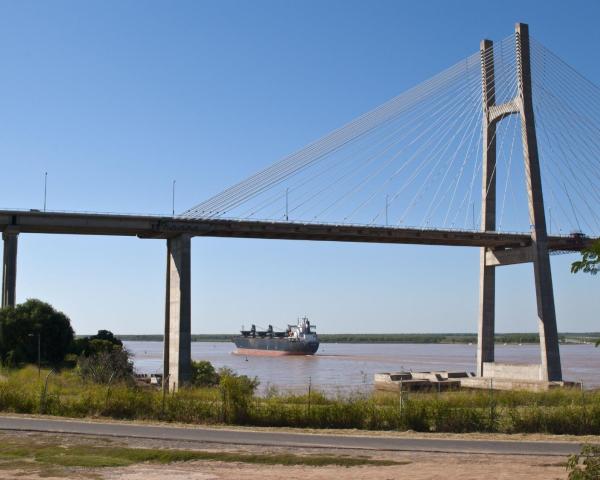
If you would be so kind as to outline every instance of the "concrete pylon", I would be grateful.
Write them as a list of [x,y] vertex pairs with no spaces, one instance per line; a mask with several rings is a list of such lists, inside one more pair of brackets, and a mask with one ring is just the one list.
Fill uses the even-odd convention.
[[17,258],[18,238],[18,232],[4,232],[2,236],[3,240],[3,259],[2,282],[2,294],[1,307],[14,306],[16,301]]
[[[490,120],[489,110],[495,103],[494,48],[491,40],[481,40],[480,49],[482,76],[482,99],[484,125],[482,131],[483,156],[482,163],[482,199],[481,230],[486,231],[495,231],[496,225],[496,122]],[[483,376],[483,363],[494,361],[495,302],[495,267],[487,264],[487,248],[483,246],[480,250],[480,278],[477,365],[477,376]]]
[[496,140],[496,124],[509,115],[516,114],[520,116],[526,184],[531,232],[531,247],[499,251],[482,248],[480,264],[480,303],[478,333],[477,374],[483,376],[485,363],[494,361],[495,274],[494,270],[496,266],[533,262],[541,352],[541,380],[562,381],[562,375],[551,272],[538,150],[532,96],[529,30],[527,24],[517,23],[515,33],[518,92],[517,97],[497,106],[495,100],[493,44],[485,39],[481,44],[483,107],[483,150],[482,231],[495,231],[496,201]]
[[526,185],[528,195],[529,213],[531,228],[533,263],[536,291],[539,334],[540,338],[542,373],[548,381],[562,381],[562,375],[552,279],[549,254],[547,244],[547,234],[541,177],[532,96],[529,31],[527,24],[517,23],[516,28],[516,48],[519,90],[521,105],[520,113],[522,132],[523,155],[525,163]]
[[184,234],[167,240],[166,298],[165,309],[164,362],[163,373],[164,386],[173,391],[191,381],[191,236]]

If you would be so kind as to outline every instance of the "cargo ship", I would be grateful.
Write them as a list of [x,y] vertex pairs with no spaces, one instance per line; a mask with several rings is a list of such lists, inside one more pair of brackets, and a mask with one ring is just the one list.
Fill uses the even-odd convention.
[[307,317],[299,319],[297,325],[289,325],[285,331],[274,331],[272,325],[269,325],[267,330],[259,332],[253,324],[250,330],[241,329],[241,335],[237,336],[232,339],[237,348],[235,354],[250,355],[281,356],[282,355],[311,355],[315,354],[319,346],[319,340],[315,330],[315,326],[311,324]]

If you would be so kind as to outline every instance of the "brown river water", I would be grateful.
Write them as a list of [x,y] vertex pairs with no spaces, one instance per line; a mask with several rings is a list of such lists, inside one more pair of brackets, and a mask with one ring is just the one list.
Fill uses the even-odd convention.
[[[192,359],[197,360],[208,360],[217,368],[226,366],[241,374],[259,377],[262,392],[270,386],[275,386],[279,391],[302,392],[307,390],[310,382],[312,387],[330,393],[348,393],[372,389],[374,373],[408,370],[418,371],[427,370],[475,371],[476,345],[456,344],[411,344],[323,343],[315,356],[256,357],[235,355],[235,344],[227,342],[193,342],[192,347]],[[600,349],[586,343],[585,345],[560,345],[564,380],[582,381],[585,388],[600,388]],[[162,369],[162,342],[149,342],[127,341],[126,346],[134,355],[134,366],[138,373],[160,373]],[[539,363],[539,346],[530,344],[518,345],[496,345],[496,361],[512,363]]]

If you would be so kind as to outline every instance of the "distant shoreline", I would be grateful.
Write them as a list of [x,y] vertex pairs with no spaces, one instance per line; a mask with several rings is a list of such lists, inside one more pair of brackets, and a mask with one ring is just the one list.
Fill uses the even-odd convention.
[[[477,335],[468,333],[443,333],[439,334],[319,334],[321,343],[399,343],[434,344],[462,344],[477,343]],[[495,343],[520,344],[539,344],[539,335],[534,333],[505,333],[495,335]],[[576,344],[595,343],[600,337],[600,332],[586,332],[582,333],[559,333],[560,343],[567,344]],[[229,342],[236,334],[192,334],[192,342]],[[119,338],[125,341],[163,341],[163,335],[159,334],[139,335],[118,335]]]

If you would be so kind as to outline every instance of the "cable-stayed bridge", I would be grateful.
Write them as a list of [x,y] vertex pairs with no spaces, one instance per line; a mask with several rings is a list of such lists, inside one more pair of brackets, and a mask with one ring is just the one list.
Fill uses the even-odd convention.
[[191,237],[200,236],[444,245],[479,247],[481,251],[479,329],[477,369],[479,376],[494,371],[495,267],[528,262],[534,266],[541,345],[539,380],[558,381],[562,380],[549,254],[580,250],[600,235],[599,149],[600,139],[600,90],[529,35],[527,25],[517,24],[515,34],[497,43],[483,40],[479,51],[428,80],[222,192],[176,216],[166,217],[29,211],[0,211],[0,225],[4,240],[2,305],[15,303],[18,234],[23,233],[51,233],[105,235],[131,235],[143,238],[168,239],[165,328],[165,375],[174,389],[190,376],[191,291]]

